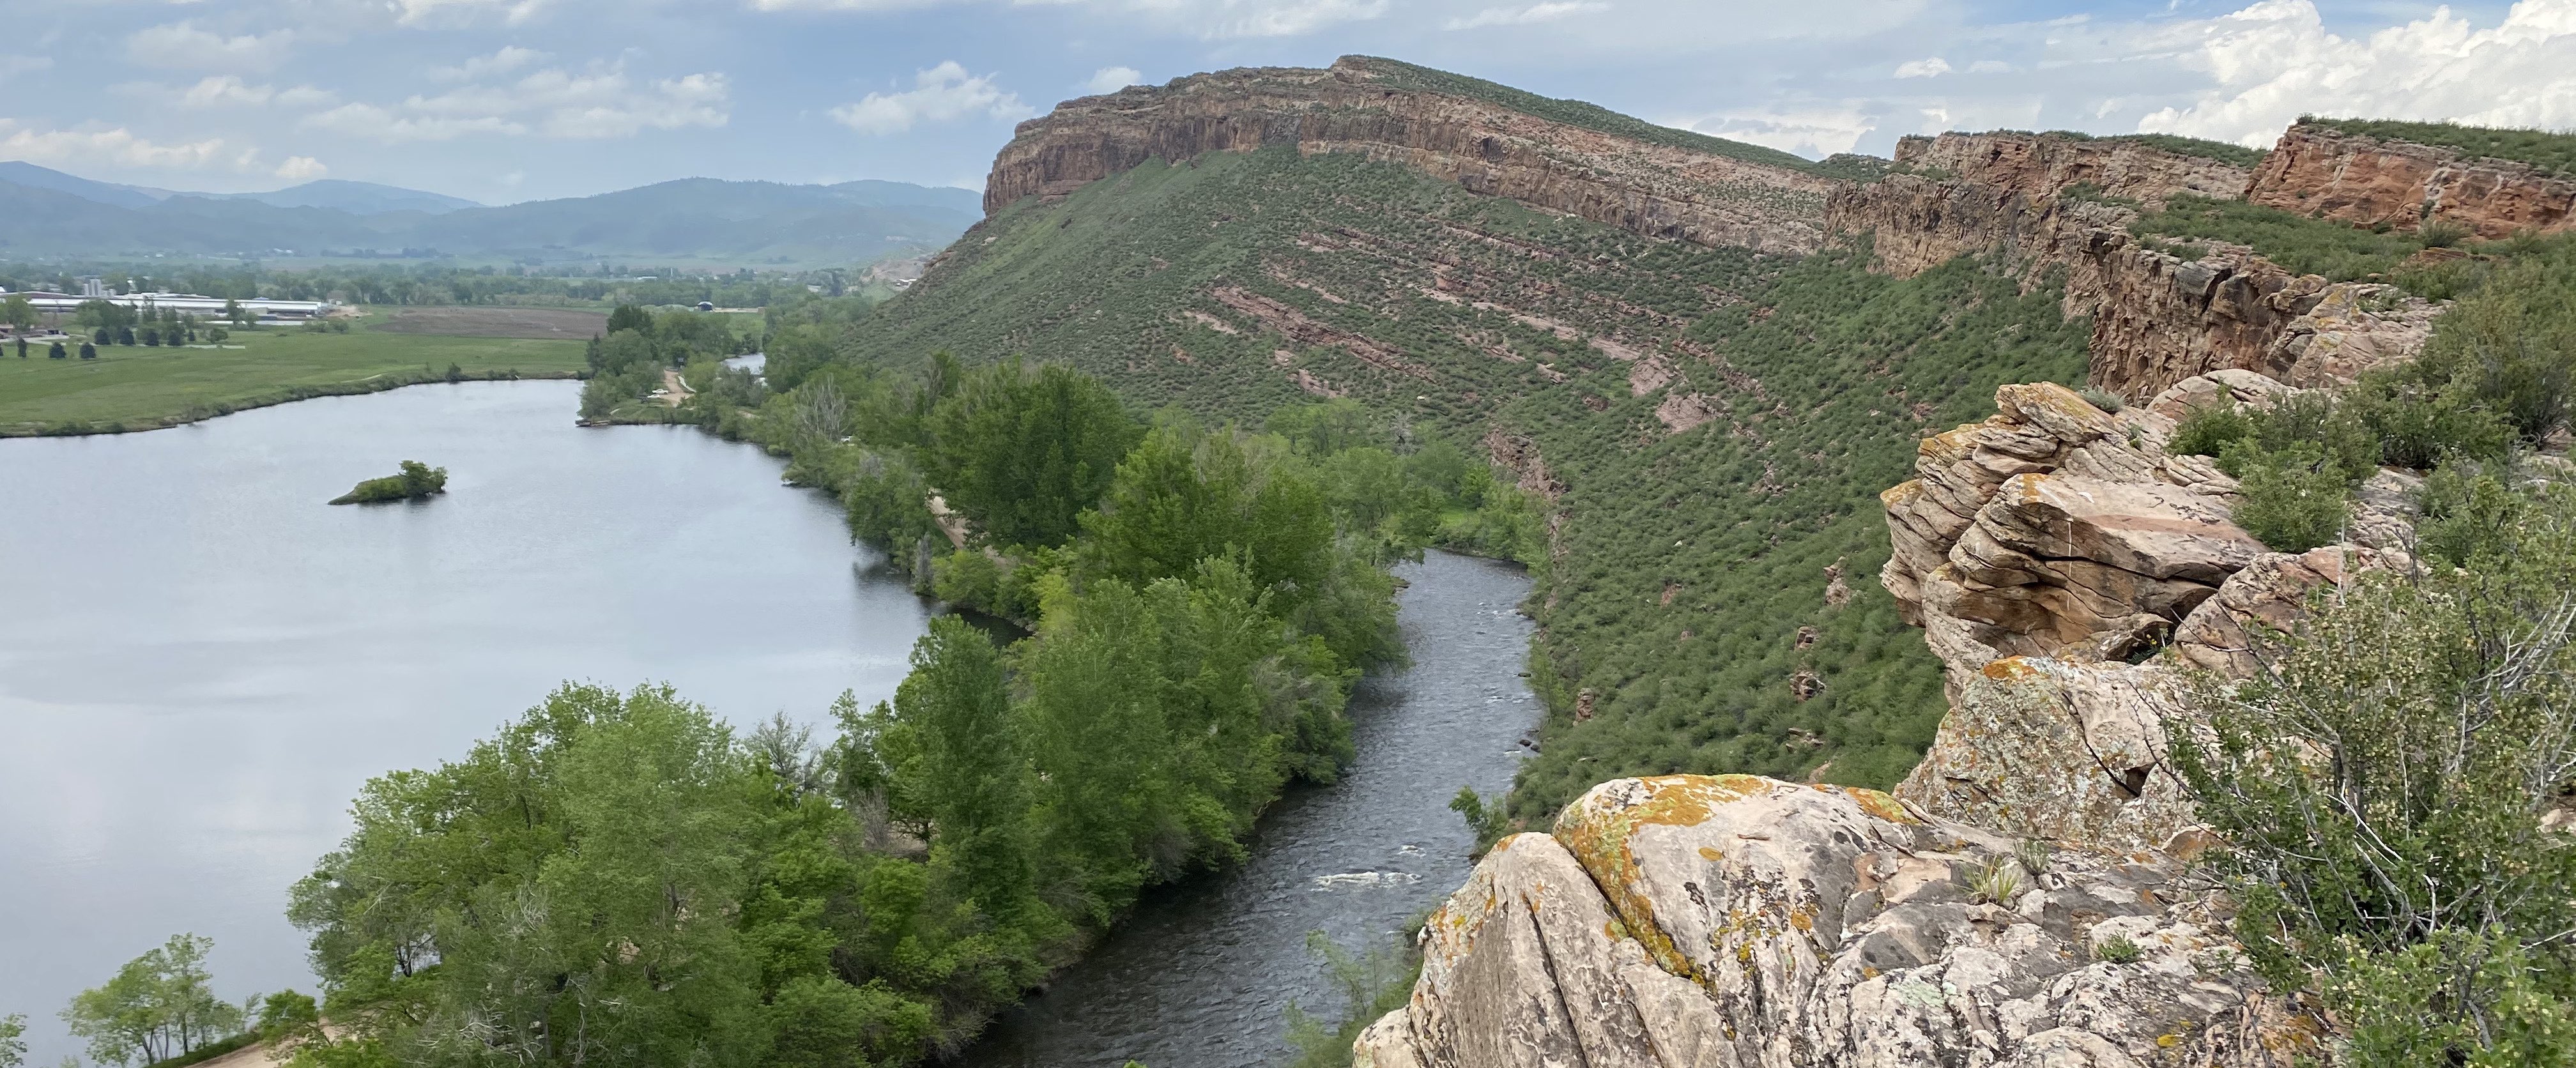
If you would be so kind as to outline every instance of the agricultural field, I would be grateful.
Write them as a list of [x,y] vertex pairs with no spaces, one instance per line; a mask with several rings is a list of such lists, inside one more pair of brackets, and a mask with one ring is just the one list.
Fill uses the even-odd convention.
[[433,381],[529,377],[574,378],[584,367],[584,335],[574,339],[479,336],[394,332],[372,317],[345,333],[315,333],[276,327],[236,332],[220,347],[99,346],[96,360],[48,359],[43,348],[31,348],[29,359],[18,359],[13,345],[0,354],[0,436],[118,432],[174,426],[244,409],[321,396],[370,392]]
[[461,337],[542,339],[583,341],[606,332],[607,313],[573,309],[484,306],[422,306],[396,309],[373,326],[376,332]]

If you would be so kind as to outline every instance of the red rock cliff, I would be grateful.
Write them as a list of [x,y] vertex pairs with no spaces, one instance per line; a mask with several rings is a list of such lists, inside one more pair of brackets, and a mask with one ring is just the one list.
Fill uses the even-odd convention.
[[1390,78],[1393,69],[1363,57],[1345,57],[1329,69],[1245,68],[1192,76],[1163,87],[1137,87],[1064,103],[1047,116],[1023,123],[993,164],[984,201],[989,215],[1026,196],[1059,196],[1152,159],[1185,160],[1207,153],[1291,146],[1306,154],[1351,153],[1402,165],[1480,193],[1501,196],[1655,237],[1780,252],[1810,252],[1821,246],[1825,194],[1833,182],[1801,171],[1610,134],[1530,115],[1490,101],[1411,87]]
[[[2188,260],[2127,230],[2134,213],[2126,207],[2057,195],[2069,186],[2086,181],[2118,196],[2150,200],[2185,191],[2214,196],[2247,173],[2215,162],[2125,142],[2083,142],[2006,132],[1908,139],[1899,145],[1899,164],[1948,172],[1943,178],[1897,172],[1870,184],[1841,186],[1828,197],[1829,230],[1871,234],[1878,268],[1908,278],[1963,254],[1989,255],[2019,271],[2028,286],[2056,273],[2064,280],[2066,313],[2093,316],[2090,381],[2113,392],[2141,401],[2184,379],[2222,369],[2251,369],[2285,380],[2349,376],[2381,355],[2357,362],[2342,353],[2407,353],[2420,344],[2431,309],[2421,301],[2398,300],[2382,311],[2355,311],[2322,325],[2313,314],[2323,307],[2344,308],[2350,287],[2294,274],[2239,246],[2210,243],[2200,259]],[[2310,340],[2321,331],[2332,335],[2322,350]]]
[[2346,134],[2323,126],[2302,124],[2289,128],[2255,174],[2247,199],[2254,203],[2364,226],[2381,225],[2411,231],[2428,218],[2463,226],[2481,238],[2503,238],[2525,229],[2547,233],[2576,229],[2576,181],[2551,176],[2519,162],[2469,157],[2453,149]]
[[2153,203],[2182,192],[2229,199],[2241,198],[2252,175],[2248,171],[2216,160],[2173,153],[2135,142],[2108,139],[2086,140],[2005,132],[1981,134],[1950,132],[1934,137],[1910,136],[1900,139],[1894,160],[1901,167],[1944,170],[1958,178],[2036,197],[2050,197],[2077,183],[2090,183],[2108,195]]

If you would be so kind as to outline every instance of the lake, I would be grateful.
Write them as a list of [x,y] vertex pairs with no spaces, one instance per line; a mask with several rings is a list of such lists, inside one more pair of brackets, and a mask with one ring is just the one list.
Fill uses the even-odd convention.
[[[846,688],[868,703],[891,695],[930,610],[867,549],[849,544],[837,507],[824,495],[779,485],[782,460],[683,427],[574,428],[578,382],[442,384],[260,409],[169,430],[101,437],[0,440],[0,918],[0,1012],[28,1015],[31,1065],[79,1051],[54,1016],[72,995],[175,932],[212,936],[218,992],[231,998],[293,985],[312,993],[302,936],[283,920],[287,888],[347,831],[346,807],[367,777],[455,757],[568,678],[621,686],[663,680],[740,725],[783,712],[828,727],[827,704]],[[323,502],[407,458],[449,469],[448,494],[422,503],[332,508]]]
[[[0,440],[0,923],[0,1011],[30,1016],[30,1065],[48,1065],[79,1049],[53,1015],[80,989],[104,982],[118,965],[182,930],[214,938],[217,992],[231,998],[292,986],[313,992],[302,936],[283,920],[288,887],[347,831],[346,805],[367,777],[456,757],[567,678],[622,686],[663,680],[741,726],[783,711],[830,734],[824,708],[846,688],[868,703],[891,695],[931,611],[872,551],[851,545],[830,499],[778,484],[782,461],[687,428],[574,428],[577,382],[443,384],[261,409],[171,430],[107,437]],[[1283,1011],[1292,1000],[1329,1015],[1326,968],[1304,950],[1309,930],[1358,948],[1390,946],[1402,926],[1464,881],[1472,841],[1446,803],[1461,785],[1505,789],[1541,709],[1517,673],[1530,635],[1518,568],[1438,553],[1403,568],[1402,623],[1415,666],[1366,678],[1352,699],[1357,762],[1335,787],[1294,789],[1262,818],[1246,864],[1149,892],[1126,923],[963,1055],[973,1068],[1117,1064],[1133,1056],[1159,1068],[1268,1065],[1285,1057]],[[331,508],[322,502],[407,458],[449,469],[448,494],[423,503]]]

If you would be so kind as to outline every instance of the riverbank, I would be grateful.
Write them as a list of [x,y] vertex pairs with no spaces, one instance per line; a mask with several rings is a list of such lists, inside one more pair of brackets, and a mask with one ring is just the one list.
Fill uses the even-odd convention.
[[223,347],[100,346],[97,359],[0,358],[0,437],[65,436],[138,432],[179,426],[241,411],[321,397],[364,394],[435,382],[578,378],[586,369],[583,342],[557,339],[473,337],[384,332],[362,326],[346,334],[272,330],[236,332]]
[[1308,933],[1318,931],[1354,953],[1390,948],[1413,917],[1431,907],[1472,868],[1473,835],[1446,804],[1463,785],[1494,794],[1508,788],[1542,710],[1520,673],[1532,624],[1517,609],[1531,582],[1521,567],[1433,550],[1420,563],[1400,565],[1399,618],[1412,666],[1373,673],[1356,686],[1350,708],[1355,758],[1336,785],[1291,789],[1262,815],[1243,863],[1148,891],[1129,914],[1037,994],[999,1015],[980,1041],[949,1062],[954,1068],[1023,1068],[1122,1063],[1250,1068],[1285,1061],[1288,1006],[1327,1018],[1342,1009],[1329,965],[1307,951]]

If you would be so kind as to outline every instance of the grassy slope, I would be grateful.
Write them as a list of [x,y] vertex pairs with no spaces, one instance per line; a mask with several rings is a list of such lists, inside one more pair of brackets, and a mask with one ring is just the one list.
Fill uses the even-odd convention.
[[96,360],[47,360],[43,348],[31,347],[31,359],[16,359],[14,344],[0,358],[0,435],[56,431],[67,423],[95,429],[140,429],[199,419],[222,412],[333,393],[362,392],[419,375],[425,367],[442,375],[452,363],[473,378],[507,374],[567,377],[584,367],[584,346],[578,341],[455,337],[377,332],[362,328],[347,334],[310,334],[276,329],[236,333],[228,343],[244,345],[240,350],[104,346]]
[[2269,150],[2249,148],[2230,143],[2170,134],[2141,134],[2095,135],[2074,131],[2056,130],[2046,132],[2040,136],[2070,140],[2132,143],[2177,154],[2210,159],[2251,170],[2259,164]]
[[[1832,779],[1885,784],[1915,760],[1942,708],[1936,666],[1874,581],[1887,542],[1874,495],[1902,478],[1921,434],[1989,413],[1995,384],[2081,374],[2085,325],[2060,321],[2052,292],[2024,295],[1964,263],[1903,282],[1867,274],[1848,253],[1798,261],[1646,240],[1616,229],[1526,210],[1387,165],[1269,151],[1204,157],[1195,167],[1151,165],[1089,186],[1059,204],[1022,203],[969,234],[930,278],[862,324],[861,356],[903,362],[944,346],[975,362],[1017,353],[1081,365],[1145,406],[1179,405],[1204,417],[1250,419],[1305,396],[1290,379],[1300,369],[1428,435],[1472,443],[1492,428],[1533,437],[1568,492],[1562,550],[1530,604],[1544,631],[1533,674],[1552,705],[1545,755],[1525,773],[1518,810],[1543,812],[1593,781],[1633,772],[1745,770],[1797,775],[1830,758]],[[1629,365],[1588,344],[1598,337],[1664,356],[1683,377],[1667,389],[1705,393],[1730,414],[1691,432],[1670,435],[1651,413],[1668,391],[1632,396]],[[1287,304],[1315,323],[1377,342],[1420,373],[1373,368],[1337,345],[1298,345],[1215,300],[1229,286]],[[1853,601],[1838,610],[1824,606],[1825,566],[1841,558]],[[1788,678],[1803,665],[1823,676],[1823,695],[1795,701]],[[1588,722],[1572,718],[1582,689],[1596,692]],[[1792,649],[1802,624],[1822,634],[1812,649]],[[1444,280],[1459,304],[1426,296]]]
[[2458,149],[2470,155],[2522,162],[2559,177],[2576,177],[2576,134],[2524,129],[2478,127],[2449,123],[2309,117],[2301,119],[2302,124],[2324,127],[2344,133]]

